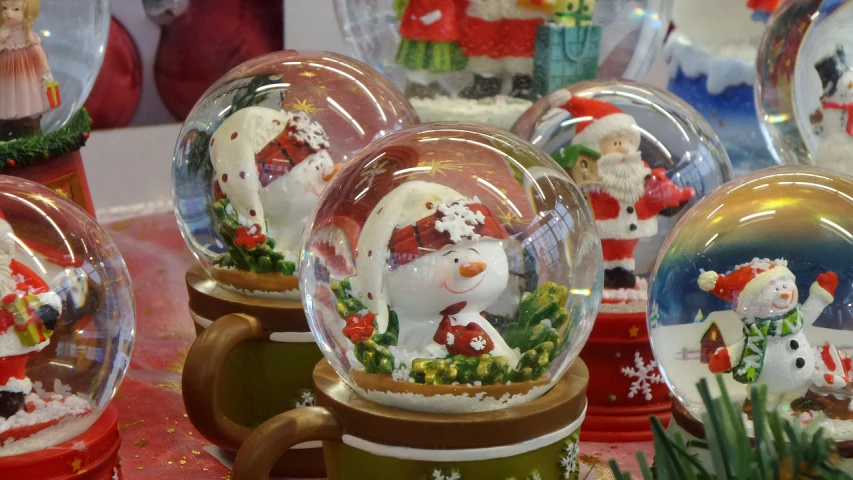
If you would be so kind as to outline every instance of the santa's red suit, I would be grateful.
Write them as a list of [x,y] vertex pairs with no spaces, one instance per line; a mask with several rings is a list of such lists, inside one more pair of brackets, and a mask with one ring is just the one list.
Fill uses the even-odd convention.
[[400,20],[400,27],[399,32],[402,38],[420,41],[437,42],[453,42],[459,40],[457,9],[459,0],[411,0],[407,6]]
[[536,0],[459,0],[461,9],[464,13],[461,17],[459,30],[460,42],[463,52],[468,59],[468,69],[473,72],[497,75],[507,73],[528,75],[532,74],[536,32],[537,27],[552,16],[544,6],[544,2]]
[[[616,106],[597,100],[571,96],[567,90],[560,90],[549,97],[551,104],[567,110],[573,117],[589,119],[576,123],[577,133],[571,145],[581,145],[600,152],[611,147],[602,140],[619,142],[618,155],[624,155],[617,161],[627,166],[634,162],[639,162],[632,170],[640,174],[631,177],[643,184],[625,185],[627,176],[619,179],[602,178],[603,187],[594,189],[588,193],[598,232],[601,239],[606,271],[622,268],[632,275],[635,267],[634,250],[639,240],[657,234],[657,215],[666,210],[684,206],[695,194],[692,188],[680,188],[666,177],[664,169],[651,169],[639,157],[640,134],[634,118],[624,113]],[[608,176],[601,163],[605,158],[599,159],[599,172],[602,177]],[[625,199],[632,196],[625,191],[637,192],[630,201]]]
[[781,0],[747,0],[747,7],[753,10],[770,13],[774,12]]

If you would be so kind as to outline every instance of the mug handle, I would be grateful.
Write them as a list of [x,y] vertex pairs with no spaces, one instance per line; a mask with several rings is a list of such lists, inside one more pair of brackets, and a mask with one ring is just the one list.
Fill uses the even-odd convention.
[[341,441],[343,428],[339,418],[331,411],[323,407],[305,407],[285,412],[274,417],[256,428],[247,438],[238,452],[233,467],[233,480],[267,480],[273,466],[292,446],[309,441]]
[[187,354],[182,377],[182,390],[185,408],[191,422],[207,440],[224,449],[237,451],[253,429],[238,424],[227,417],[220,409],[217,392],[221,369],[227,356],[240,344],[247,341],[267,339],[268,335],[257,318],[243,314],[228,314],[216,320],[198,336]]

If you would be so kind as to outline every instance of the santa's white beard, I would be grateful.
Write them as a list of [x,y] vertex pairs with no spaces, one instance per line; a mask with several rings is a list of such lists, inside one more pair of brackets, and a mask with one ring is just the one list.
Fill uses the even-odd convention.
[[11,266],[11,258],[7,253],[0,252],[0,298],[4,297],[7,295],[16,291],[17,283],[12,279]]
[[645,186],[645,178],[650,172],[643,162],[639,151],[628,154],[622,154],[616,153],[604,155],[597,162],[603,190],[620,202],[626,204],[634,204],[643,195]]

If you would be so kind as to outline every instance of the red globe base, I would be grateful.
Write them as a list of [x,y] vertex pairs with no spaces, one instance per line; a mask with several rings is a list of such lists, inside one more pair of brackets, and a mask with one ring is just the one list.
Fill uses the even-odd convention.
[[623,314],[605,313],[599,314],[592,332],[580,355],[589,368],[590,380],[587,394],[589,405],[587,415],[581,429],[581,440],[596,442],[626,442],[651,440],[653,436],[651,429],[650,416],[656,416],[667,426],[671,415],[671,393],[658,372],[650,344],[645,312]]
[[118,454],[120,443],[117,408],[111,404],[86,432],[73,439],[48,449],[25,454],[6,457],[0,457],[0,479],[79,480],[110,480],[123,478]]
[[95,214],[81,155],[79,150],[60,157],[50,158],[39,161],[31,165],[21,166],[5,170],[3,174],[27,179],[41,184],[76,203],[94,217]]

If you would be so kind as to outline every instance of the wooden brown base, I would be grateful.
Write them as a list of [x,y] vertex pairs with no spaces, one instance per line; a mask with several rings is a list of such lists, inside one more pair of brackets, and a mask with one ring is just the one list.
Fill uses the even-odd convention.
[[443,395],[461,396],[466,395],[473,397],[483,394],[492,398],[499,399],[507,395],[513,396],[526,394],[536,387],[545,386],[550,382],[550,378],[542,378],[535,381],[514,383],[507,385],[502,384],[477,386],[459,385],[427,385],[393,380],[389,375],[369,374],[360,369],[351,369],[350,374],[354,385],[366,391],[375,391],[402,394],[413,394],[428,397]]
[[298,289],[298,278],[294,276],[286,276],[279,273],[261,274],[230,268],[213,267],[211,271],[211,275],[213,279],[222,284],[230,286],[241,291],[252,292],[282,293]]

